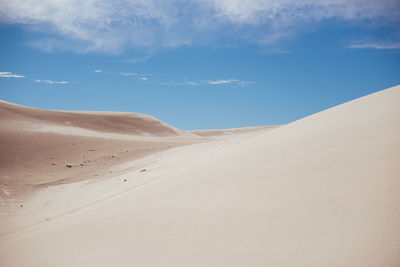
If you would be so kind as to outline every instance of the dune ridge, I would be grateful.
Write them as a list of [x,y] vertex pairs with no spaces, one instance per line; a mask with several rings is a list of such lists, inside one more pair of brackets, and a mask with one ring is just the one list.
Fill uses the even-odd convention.
[[3,101],[0,101],[0,119],[2,122],[2,131],[7,126],[11,128],[15,125],[35,128],[35,125],[42,124],[53,126],[75,127],[94,131],[104,133],[110,132],[115,133],[133,135],[172,136],[190,136],[190,134],[164,123],[149,115],[137,113],[121,112],[87,111],[71,111],[45,110],[27,107],[14,104]]

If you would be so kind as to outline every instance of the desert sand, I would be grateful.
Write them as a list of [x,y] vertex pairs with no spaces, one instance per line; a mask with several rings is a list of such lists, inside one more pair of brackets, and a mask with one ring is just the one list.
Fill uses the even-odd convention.
[[4,102],[0,103],[1,136],[0,175],[1,182],[0,247],[0,266],[269,266],[400,266],[400,85],[346,103],[283,126],[184,132],[147,115],[127,113],[46,111],[19,106]]

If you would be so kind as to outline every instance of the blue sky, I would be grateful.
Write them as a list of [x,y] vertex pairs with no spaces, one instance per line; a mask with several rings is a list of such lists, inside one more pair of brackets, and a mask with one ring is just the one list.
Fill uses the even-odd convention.
[[0,99],[7,101],[45,109],[130,111],[151,114],[168,123],[185,130],[240,127],[260,125],[285,124],[311,114],[367,94],[400,84],[400,3],[392,0],[334,0],[319,1],[223,0],[106,1],[44,0],[39,2],[17,0],[0,3]]

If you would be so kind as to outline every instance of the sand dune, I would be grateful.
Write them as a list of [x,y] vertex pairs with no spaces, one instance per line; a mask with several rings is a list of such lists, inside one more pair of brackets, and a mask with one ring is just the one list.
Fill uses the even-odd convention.
[[190,134],[166,124],[149,115],[136,113],[120,112],[104,112],[82,111],[62,111],[44,110],[27,107],[22,106],[0,101],[0,119],[2,123],[2,127],[10,127],[17,126],[24,129],[37,130],[38,126],[45,124],[48,128],[58,126],[84,129],[104,133],[108,133],[134,135],[169,136],[189,136]]
[[45,187],[49,185],[77,181],[98,176],[111,166],[129,161],[160,151],[181,145],[200,141],[199,137],[168,125],[148,115],[133,113],[111,112],[80,112],[43,110],[21,106],[0,101],[0,181],[3,188],[0,192],[0,196],[4,198],[15,197],[25,197],[36,187]]
[[[38,222],[2,237],[0,243],[0,266],[400,266],[400,85],[344,104],[281,127],[238,134],[229,134],[230,138],[175,148],[115,167],[116,174],[100,181],[51,186],[52,192],[46,191],[39,192],[32,201],[26,204],[28,210],[15,215],[15,224],[35,216]],[[63,189],[61,198],[57,190]]]

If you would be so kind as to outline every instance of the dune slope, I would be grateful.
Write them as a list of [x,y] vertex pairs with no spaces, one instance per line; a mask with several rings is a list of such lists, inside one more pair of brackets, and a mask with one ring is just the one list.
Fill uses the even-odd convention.
[[400,137],[400,85],[344,104],[221,149],[182,168],[166,171],[162,178],[97,204],[51,221],[17,236],[2,241],[0,245],[0,258],[4,266],[263,266],[399,266],[400,262]]

